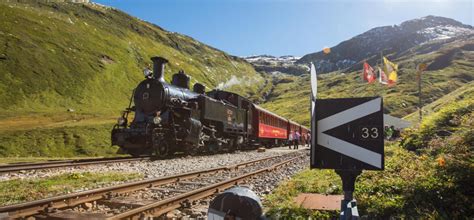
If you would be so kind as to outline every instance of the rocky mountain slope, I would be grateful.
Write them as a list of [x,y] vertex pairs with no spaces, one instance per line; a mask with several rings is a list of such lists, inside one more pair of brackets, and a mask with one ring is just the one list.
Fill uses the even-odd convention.
[[[321,51],[304,56],[295,63],[300,64],[307,64],[312,61],[316,66],[318,73],[325,73],[339,70],[350,71],[360,68],[357,64],[364,60],[368,60],[370,64],[375,65],[380,59],[381,53],[390,58],[395,59],[408,54],[426,54],[438,50],[441,45],[461,39],[467,39],[474,35],[474,29],[471,25],[466,25],[452,19],[442,17],[428,16],[419,19],[409,20],[398,25],[378,27],[356,36],[337,45],[331,48],[331,53],[326,54]],[[422,50],[413,51],[412,48],[426,44],[431,43],[431,47],[427,47]]]
[[299,64],[294,63],[299,60],[301,57],[290,56],[286,56],[276,57],[269,55],[259,55],[253,56],[243,57],[245,60],[253,65],[257,71],[259,71],[273,74],[274,73],[283,73],[295,75],[300,75],[308,71],[309,71],[307,65]]
[[[317,71],[319,78],[319,98],[357,97],[368,96],[383,96],[385,112],[398,117],[403,117],[417,110],[418,96],[416,80],[416,65],[420,63],[428,63],[428,69],[423,73],[422,94],[424,106],[440,99],[446,100],[455,95],[450,93],[472,82],[474,78],[474,35],[470,26],[463,25],[450,19],[431,17],[404,22],[401,26],[405,28],[423,26],[424,34],[430,33],[428,37],[424,38],[423,43],[403,45],[401,40],[395,37],[392,41],[398,41],[405,50],[401,49],[388,54],[389,58],[399,65],[399,79],[397,85],[390,87],[385,86],[378,83],[368,84],[361,79],[362,68],[361,56],[356,52],[361,50],[353,48],[349,42],[356,42],[360,35],[333,48],[330,54],[319,53],[307,55],[298,60],[296,64],[308,65],[302,61],[314,55],[323,57],[323,60],[311,60],[320,66]],[[263,106],[283,115],[304,123],[309,124],[309,114],[308,116],[310,87],[308,73],[295,75],[283,74],[273,77],[274,85]],[[380,56],[376,50],[392,51],[390,47],[384,47],[386,37],[374,37],[365,39],[373,45],[380,45],[369,48],[368,52],[373,53],[373,58],[367,61],[375,66]],[[348,57],[350,53],[355,58],[347,57],[342,60],[351,60],[352,66],[340,66],[341,70],[336,69],[326,69],[322,63],[330,63],[342,54]],[[440,30],[439,25],[435,27],[420,24],[433,20],[447,26],[456,26],[456,31],[440,32],[435,37],[432,30]],[[375,28],[364,34],[377,32],[382,36],[392,36],[375,30],[391,30],[395,27]],[[335,70],[329,73],[325,71]]]

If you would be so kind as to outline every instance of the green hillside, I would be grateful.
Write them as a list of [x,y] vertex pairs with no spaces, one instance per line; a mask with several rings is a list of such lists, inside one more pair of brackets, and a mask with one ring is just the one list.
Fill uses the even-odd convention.
[[[461,101],[467,99],[474,99],[474,82],[472,81],[468,83],[450,93],[431,103],[423,107],[423,114],[425,117],[430,115],[438,111],[442,108],[450,104]],[[419,118],[419,113],[420,112],[416,111],[404,117],[406,119],[413,122],[418,122]]]
[[[150,61],[151,56],[159,55],[170,59],[165,78],[169,80],[172,74],[182,69],[192,77],[191,83],[203,82],[209,89],[217,87],[236,92],[258,102],[265,108],[309,126],[309,96],[310,90],[309,75],[294,76],[257,73],[252,66],[242,59],[230,55],[183,35],[166,31],[157,26],[130,16],[116,9],[92,4],[53,3],[48,2],[10,3],[0,1],[0,155],[19,156],[104,155],[117,150],[110,146],[109,131],[119,113],[128,103],[131,92],[138,82],[143,79],[142,70]],[[400,65],[399,82],[395,87],[387,87],[376,83],[368,85],[361,80],[360,71],[346,73],[336,72],[320,75],[318,98],[356,97],[382,95],[386,112],[401,117],[415,112],[418,100],[414,68],[417,63],[425,62],[431,65],[423,76],[423,98],[429,112],[429,104],[441,98],[440,103],[447,102],[450,93],[472,81],[474,77],[474,37],[454,40],[444,44],[434,43],[420,45],[394,61]],[[425,52],[427,47],[440,47],[434,52]]]
[[[177,33],[169,32],[157,26],[130,16],[116,9],[92,4],[57,3],[42,1],[26,1],[26,3],[14,3],[1,1],[0,6],[0,155],[17,156],[47,156],[102,155],[114,151],[110,146],[110,129],[121,111],[128,105],[130,95],[137,83],[143,79],[142,70],[150,61],[151,56],[163,56],[169,60],[165,78],[169,81],[172,74],[182,69],[191,76],[191,83],[200,82],[206,85],[209,90],[218,86],[257,100],[266,85],[263,76],[256,72],[251,65],[241,59],[201,43],[189,37]],[[92,149],[99,149],[95,153]]]
[[192,76],[192,82],[198,81],[212,88],[234,76],[247,82],[243,87],[235,89],[248,97],[256,94],[259,85],[263,83],[262,77],[248,64],[237,58],[196,41],[189,37],[166,31],[157,26],[140,20],[115,9],[89,4],[55,3],[38,3],[27,4],[0,3],[0,87],[0,108],[3,113],[55,112],[71,108],[81,113],[105,113],[116,112],[125,106],[132,90],[143,77],[142,70],[150,62],[149,57],[157,55],[170,59],[165,79],[170,79],[172,74],[182,69]]
[[[385,112],[395,116],[402,117],[417,111],[418,97],[416,78],[416,64],[424,62],[429,64],[428,71],[423,72],[422,81],[423,85],[422,92],[423,101],[426,105],[439,99],[451,92],[470,82],[474,79],[474,37],[469,39],[460,40],[444,45],[436,52],[425,54],[416,52],[423,47],[413,48],[413,53],[393,61],[399,65],[399,79],[397,85],[390,87],[377,83],[368,84],[361,79],[362,70],[348,73],[334,72],[318,76],[318,98],[337,98],[346,97],[383,96]],[[298,77],[287,75],[277,76],[275,80],[279,82],[274,88],[267,101],[263,106],[278,113],[302,123],[309,125],[309,101],[310,89],[309,74]]]

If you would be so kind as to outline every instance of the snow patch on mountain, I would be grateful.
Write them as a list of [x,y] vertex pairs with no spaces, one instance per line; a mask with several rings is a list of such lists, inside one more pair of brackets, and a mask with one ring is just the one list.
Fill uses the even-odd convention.
[[252,56],[242,57],[249,62],[252,63],[266,62],[274,64],[283,63],[291,64],[295,62],[299,59],[302,57],[300,57],[288,55],[277,57],[269,55],[253,55],[255,56]]
[[474,29],[464,28],[465,27],[460,27],[449,25],[442,25],[444,26],[429,27],[419,31],[416,33],[421,34],[426,37],[430,39],[430,41],[435,40],[443,40],[464,35],[467,35],[474,34]]
[[277,57],[269,55],[255,55],[251,56],[244,57],[242,58],[253,65],[257,71],[264,72],[275,75],[276,74],[283,74],[300,75],[309,72],[307,65],[297,64],[296,63],[301,57],[289,55]]

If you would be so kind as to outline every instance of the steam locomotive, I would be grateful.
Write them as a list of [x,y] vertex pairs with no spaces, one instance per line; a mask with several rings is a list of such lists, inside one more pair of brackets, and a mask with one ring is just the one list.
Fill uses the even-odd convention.
[[[277,146],[286,143],[290,132],[299,131],[304,138],[309,132],[307,128],[264,109],[253,103],[249,100],[235,93],[218,90],[213,90],[206,93],[204,84],[196,83],[191,91],[189,87],[189,77],[182,71],[173,75],[171,84],[164,81],[165,66],[168,61],[161,57],[152,57],[153,67],[153,73],[137,85],[133,93],[130,103],[114,127],[111,136],[113,145],[118,145],[122,152],[134,155],[154,155],[165,156],[180,152],[191,154],[206,152],[214,152],[231,151],[251,148],[256,148],[261,145],[268,146]],[[129,124],[128,117],[133,113],[133,121]]]

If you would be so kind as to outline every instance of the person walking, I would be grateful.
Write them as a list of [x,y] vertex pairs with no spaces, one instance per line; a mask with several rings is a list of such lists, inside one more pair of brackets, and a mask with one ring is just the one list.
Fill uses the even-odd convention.
[[301,137],[300,133],[297,131],[295,132],[294,141],[294,149],[298,149],[299,142]]
[[293,131],[290,131],[288,139],[288,144],[290,150],[293,143],[294,136]]

